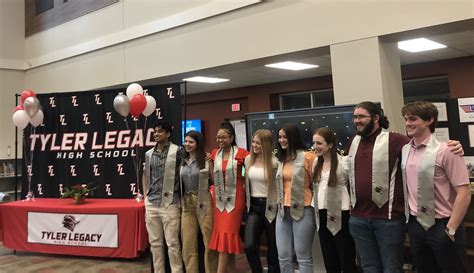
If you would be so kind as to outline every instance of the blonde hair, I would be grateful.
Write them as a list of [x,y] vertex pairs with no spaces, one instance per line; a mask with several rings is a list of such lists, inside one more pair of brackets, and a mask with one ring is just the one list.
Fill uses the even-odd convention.
[[[273,174],[273,164],[272,160],[273,156],[272,157],[273,143],[273,137],[272,133],[268,130],[264,129],[258,129],[252,136],[252,142],[254,137],[258,137],[260,141],[264,169],[265,177],[267,183],[272,180]],[[254,152],[252,147],[250,150],[250,161],[249,163],[251,167],[254,163],[257,156]]]

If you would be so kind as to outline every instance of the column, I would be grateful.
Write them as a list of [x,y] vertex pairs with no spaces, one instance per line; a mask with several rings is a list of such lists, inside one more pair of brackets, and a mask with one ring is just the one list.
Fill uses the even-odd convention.
[[336,105],[353,104],[364,101],[368,101],[381,102],[385,115],[389,118],[390,124],[389,131],[405,132],[403,121],[400,110],[404,104],[403,95],[399,54],[397,44],[393,42],[384,42],[380,37],[374,37],[365,39],[347,42],[330,46],[332,71],[335,102]]

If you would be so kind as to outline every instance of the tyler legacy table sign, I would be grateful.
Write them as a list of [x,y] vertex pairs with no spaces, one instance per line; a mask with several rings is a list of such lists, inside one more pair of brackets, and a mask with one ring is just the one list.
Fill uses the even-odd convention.
[[138,203],[130,199],[88,199],[83,205],[73,205],[70,199],[59,199],[39,198],[29,202],[19,201],[0,205],[0,239],[3,239],[4,246],[18,251],[22,251],[90,256],[129,258],[137,257],[148,245],[148,241],[144,217],[145,211],[143,203]]

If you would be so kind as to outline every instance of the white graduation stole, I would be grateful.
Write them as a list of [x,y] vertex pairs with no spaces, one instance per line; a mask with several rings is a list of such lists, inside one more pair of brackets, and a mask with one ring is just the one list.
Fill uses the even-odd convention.
[[[434,179],[436,160],[440,145],[439,141],[432,135],[431,135],[418,167],[418,181],[417,210],[417,220],[423,227],[426,231],[435,224],[435,209],[434,186]],[[411,144],[406,144],[402,150],[402,164],[401,164],[405,198],[405,213],[407,217],[409,212],[408,204],[406,167],[406,163],[410,153]]]
[[[344,172],[342,164],[343,157],[337,154],[338,160],[338,164],[336,172],[337,180],[337,184],[333,187],[328,185],[326,194],[327,206],[326,211],[327,209],[327,228],[334,236],[341,230],[342,214],[342,206],[341,202],[342,196],[342,187],[345,187],[344,182]],[[319,216],[319,212],[318,197],[320,181],[318,180],[313,182],[313,200],[315,212],[315,217],[318,231],[320,225]],[[316,163],[318,159],[316,159],[315,162]]]
[[[372,201],[380,208],[388,202],[389,196],[389,179],[390,181],[389,172],[389,132],[383,130],[376,138],[372,154]],[[361,135],[356,135],[351,144],[349,152],[349,167],[350,197],[352,206],[355,207],[356,203],[355,178],[355,158],[359,144],[361,139]]]
[[[304,151],[298,151],[295,159],[291,162],[292,166],[291,191],[291,202],[290,213],[291,217],[295,220],[299,220],[303,217],[304,207],[304,180],[305,176],[304,159],[305,161]],[[284,162],[279,162],[276,176],[277,196],[277,200],[279,213],[282,218],[284,215],[284,203],[283,180],[283,168]]]
[[[198,196],[197,200],[198,204],[198,210],[197,208],[199,218],[203,219],[205,217],[207,210],[208,205],[209,207],[209,185],[208,181],[209,177],[209,164],[206,160],[205,164],[205,168],[199,170],[198,192]],[[183,191],[183,184],[181,175],[180,176],[181,194],[182,202],[184,201],[183,196],[184,196]],[[180,169],[180,175],[183,170],[183,166],[182,165]],[[181,204],[184,206],[184,203]]]
[[[267,190],[266,207],[265,215],[268,222],[272,222],[276,216],[277,207],[276,204],[277,195],[276,184],[276,178],[278,163],[277,159],[272,155],[272,177],[269,178]],[[250,165],[250,154],[245,158],[244,162],[246,174],[245,181],[246,185],[245,190],[246,188],[246,199],[247,213],[249,210],[251,205],[250,202],[251,195],[250,182],[248,175],[250,171],[251,166]],[[265,178],[267,178],[267,174],[265,170]],[[263,167],[266,168],[266,166]]]
[[215,180],[214,181],[215,186],[216,202],[216,206],[221,213],[224,209],[228,212],[231,212],[235,207],[236,190],[237,176],[237,161],[235,158],[237,154],[238,150],[238,146],[233,146],[229,155],[225,171],[225,183],[222,168],[222,160],[223,150],[221,149],[218,150],[216,157],[214,161],[214,167],[213,171]]
[[162,204],[167,207],[171,204],[173,200],[176,169],[176,158],[177,154],[178,146],[172,143],[170,144],[165,164],[165,170],[163,176]]

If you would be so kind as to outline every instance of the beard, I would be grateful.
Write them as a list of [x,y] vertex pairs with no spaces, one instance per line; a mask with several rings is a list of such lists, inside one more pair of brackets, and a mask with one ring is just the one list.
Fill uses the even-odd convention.
[[356,134],[362,136],[360,137],[365,137],[369,136],[372,132],[374,128],[374,120],[375,119],[371,118],[369,123],[365,125],[364,126],[361,131],[357,130],[356,133]]

